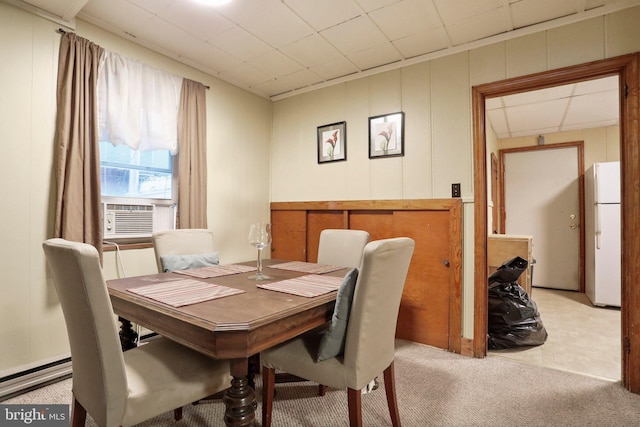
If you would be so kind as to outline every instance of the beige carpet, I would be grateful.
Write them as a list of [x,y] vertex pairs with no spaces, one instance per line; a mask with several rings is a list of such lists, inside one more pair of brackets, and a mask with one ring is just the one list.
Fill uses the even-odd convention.
[[[404,427],[444,426],[640,426],[640,396],[627,392],[619,383],[563,371],[525,364],[498,357],[475,359],[461,356],[428,346],[398,340],[396,355],[396,375],[400,413]],[[330,426],[348,426],[346,391],[330,389],[325,397],[317,396],[317,385],[310,383],[277,384],[278,393],[274,404],[273,427]],[[175,423],[169,413],[141,425],[147,426],[224,426],[222,420],[224,409],[222,401],[186,407],[183,421]],[[14,398],[2,403],[69,403],[71,379]],[[365,426],[390,426],[384,391],[382,384],[379,389],[363,396],[363,417]],[[259,421],[260,404],[257,412]],[[90,420],[87,425],[94,425]]]

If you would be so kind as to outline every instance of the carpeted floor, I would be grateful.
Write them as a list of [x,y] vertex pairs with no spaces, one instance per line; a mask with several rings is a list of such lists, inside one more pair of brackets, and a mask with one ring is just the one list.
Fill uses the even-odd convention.
[[[525,364],[497,357],[475,359],[458,355],[424,345],[398,340],[396,344],[396,376],[399,406],[402,422],[404,427],[448,426],[640,426],[640,396],[628,392],[619,383],[563,371]],[[325,397],[317,396],[317,385],[312,383],[277,384],[278,390],[274,404],[273,427],[321,426],[325,427],[348,426],[346,391],[329,389]],[[169,413],[140,425],[147,426],[223,426],[224,404],[220,401],[185,407],[183,420],[175,423]],[[1,403],[26,403],[37,404],[70,403],[71,379],[24,394]],[[382,383],[380,388],[362,397],[364,426],[391,426]],[[258,402],[257,417],[259,426],[260,406]],[[260,392],[259,377],[256,391]],[[94,426],[89,419],[86,426]]]

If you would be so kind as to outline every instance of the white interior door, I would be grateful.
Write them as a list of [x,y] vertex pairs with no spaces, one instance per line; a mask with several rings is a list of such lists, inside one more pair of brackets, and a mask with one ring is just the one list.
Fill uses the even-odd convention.
[[533,286],[569,290],[579,290],[580,242],[578,151],[576,146],[504,153],[505,234],[533,235],[533,257],[536,261],[533,272]]

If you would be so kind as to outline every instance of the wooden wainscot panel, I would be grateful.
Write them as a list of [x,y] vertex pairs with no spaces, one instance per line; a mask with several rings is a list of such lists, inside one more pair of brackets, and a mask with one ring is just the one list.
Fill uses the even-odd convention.
[[306,261],[306,211],[302,210],[272,210],[271,215],[272,233],[271,258],[295,261]]
[[[404,236],[414,239],[416,246],[405,285],[399,313],[397,337],[435,346],[460,353],[462,345],[461,329],[462,243],[462,205],[460,199],[437,199],[433,200],[379,200],[355,201],[286,202],[271,203],[274,226],[274,243],[278,238],[275,233],[285,231],[288,227],[275,225],[275,221],[289,221],[288,214],[301,221],[293,212],[302,212],[306,217],[306,236],[307,260],[315,262],[317,258],[317,247],[321,230],[327,228],[363,229],[369,232],[372,240]],[[275,258],[286,259],[277,248]]]
[[340,210],[335,211],[333,210],[315,210],[311,211],[307,211],[307,240],[306,244],[307,262],[317,262],[319,239],[320,232],[325,229],[342,229],[347,228],[344,217],[344,211]]

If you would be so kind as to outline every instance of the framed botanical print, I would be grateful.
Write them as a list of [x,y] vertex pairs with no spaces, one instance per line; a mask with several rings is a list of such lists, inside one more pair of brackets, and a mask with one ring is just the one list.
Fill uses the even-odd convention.
[[369,158],[376,158],[398,156],[404,156],[404,111],[395,113],[369,117]]

